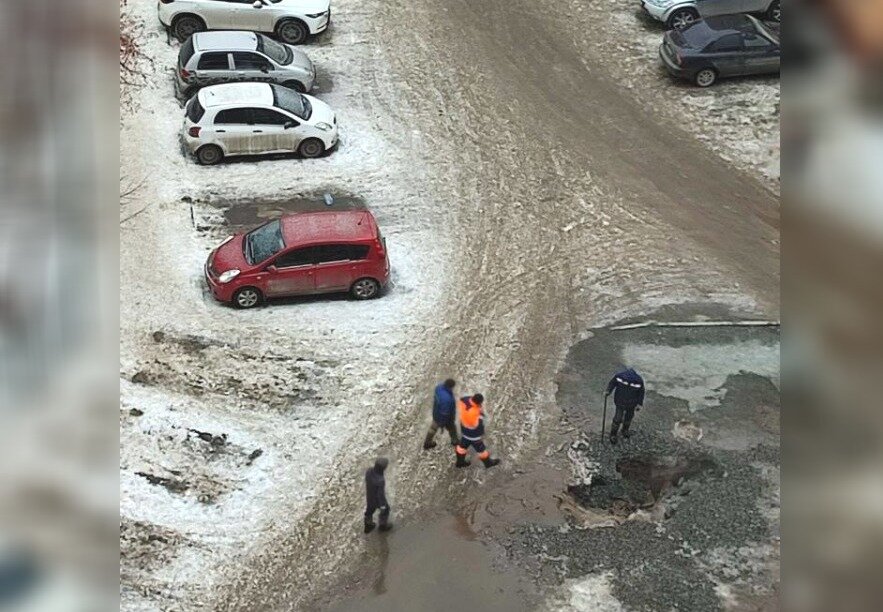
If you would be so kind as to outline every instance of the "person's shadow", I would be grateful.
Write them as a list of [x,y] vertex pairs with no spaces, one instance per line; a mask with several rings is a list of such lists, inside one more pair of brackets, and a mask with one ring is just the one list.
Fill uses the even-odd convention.
[[382,595],[387,592],[386,579],[386,575],[389,559],[389,550],[388,533],[381,533],[377,539],[377,547],[379,572],[372,586],[372,589],[375,595]]

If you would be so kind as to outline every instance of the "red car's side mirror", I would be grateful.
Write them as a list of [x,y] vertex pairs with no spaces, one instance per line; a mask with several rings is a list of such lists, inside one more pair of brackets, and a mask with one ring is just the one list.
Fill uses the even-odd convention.
[[272,265],[268,265],[265,269],[265,271],[272,273],[273,273],[277,272],[277,268],[276,266],[271,264]]

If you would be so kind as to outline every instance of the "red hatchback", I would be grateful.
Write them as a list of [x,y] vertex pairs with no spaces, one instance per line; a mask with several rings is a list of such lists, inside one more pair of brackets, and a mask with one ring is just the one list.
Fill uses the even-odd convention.
[[292,214],[267,223],[245,234],[236,234],[228,238],[209,255],[205,267],[205,277],[214,297],[223,302],[231,302],[239,308],[252,308],[268,298],[326,293],[349,292],[357,300],[376,298],[388,282],[390,266],[384,240],[372,214],[365,210],[349,210]]

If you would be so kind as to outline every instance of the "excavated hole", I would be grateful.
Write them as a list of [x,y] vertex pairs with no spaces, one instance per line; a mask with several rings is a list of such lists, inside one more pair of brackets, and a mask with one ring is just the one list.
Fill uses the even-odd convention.
[[599,474],[594,476],[590,485],[580,485],[568,487],[568,492],[584,507],[611,512],[616,515],[627,516],[639,509],[649,509],[677,490],[686,481],[699,480],[708,476],[719,476],[724,472],[714,459],[706,455],[694,456],[647,456],[625,457],[618,460],[615,467],[620,477],[610,474]]
[[678,486],[683,480],[697,477],[703,474],[717,470],[717,463],[709,457],[654,457],[624,458],[617,461],[616,469],[624,479],[641,485],[647,489],[652,496],[654,500],[658,501],[666,491],[674,486]]

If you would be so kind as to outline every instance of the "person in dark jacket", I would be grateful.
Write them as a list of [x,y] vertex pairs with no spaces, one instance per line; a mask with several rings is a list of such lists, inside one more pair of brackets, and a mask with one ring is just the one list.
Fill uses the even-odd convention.
[[606,390],[605,396],[614,395],[615,412],[610,433],[610,444],[616,444],[620,425],[622,425],[622,434],[625,439],[631,436],[629,429],[636,410],[640,410],[644,402],[645,386],[642,378],[633,368],[627,368],[614,376],[610,381]]
[[452,445],[457,445],[458,439],[456,424],[456,402],[454,394],[456,383],[454,379],[448,379],[435,386],[432,415],[432,422],[425,438],[423,446],[424,450],[432,449],[438,445],[433,439],[440,428],[447,429]]
[[384,473],[388,465],[388,458],[381,457],[377,459],[373,467],[369,468],[365,473],[366,493],[366,510],[364,516],[364,532],[369,534],[376,526],[373,520],[374,513],[379,509],[379,531],[389,531],[393,526],[388,521],[390,509],[385,492],[385,477]]

